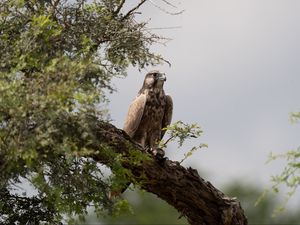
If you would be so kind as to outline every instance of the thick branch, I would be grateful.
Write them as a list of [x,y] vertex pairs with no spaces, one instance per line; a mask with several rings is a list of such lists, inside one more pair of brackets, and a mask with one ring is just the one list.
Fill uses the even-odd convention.
[[126,0],[121,0],[121,1],[117,8],[114,12],[116,15],[119,13],[123,6]]
[[[167,202],[178,210],[182,216],[185,216],[191,225],[247,225],[247,220],[239,202],[235,199],[226,197],[223,193],[218,190],[210,183],[201,178],[196,170],[191,168],[186,169],[177,163],[167,159],[162,163],[154,159],[145,162],[141,165],[123,165],[127,168],[131,170],[137,181],[141,182],[143,189],[156,195]],[[100,122],[94,127],[94,131],[101,142],[110,146],[114,151],[125,154],[129,152],[128,142],[134,145],[137,150],[144,151],[139,146],[133,143],[125,132],[117,128],[110,124]],[[101,161],[101,156],[95,155],[92,157],[96,160]]]

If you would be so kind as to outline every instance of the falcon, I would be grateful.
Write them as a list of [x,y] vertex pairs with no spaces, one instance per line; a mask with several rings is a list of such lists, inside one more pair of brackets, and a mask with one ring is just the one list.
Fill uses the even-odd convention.
[[165,74],[155,70],[147,73],[144,80],[143,85],[134,101],[130,105],[123,129],[132,139],[151,152],[156,156],[158,149],[158,144],[165,134],[165,130],[161,129],[168,126],[171,122],[172,117],[173,105],[172,98],[168,95],[165,94],[163,87],[166,80]]

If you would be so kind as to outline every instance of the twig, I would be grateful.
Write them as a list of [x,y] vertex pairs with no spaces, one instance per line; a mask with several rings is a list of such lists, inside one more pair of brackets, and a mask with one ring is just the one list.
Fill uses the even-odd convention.
[[166,147],[167,143],[173,139],[175,138],[175,136],[171,136],[161,145],[164,147]]
[[174,26],[170,27],[158,27],[154,28],[156,27],[152,28],[147,28],[147,30],[164,30],[175,29],[179,29],[183,27],[181,26]]
[[157,8],[163,12],[170,15],[179,15],[183,13],[185,11],[183,10],[176,12],[173,13],[168,11],[155,3],[151,0],[149,0],[150,3]]
[[166,0],[160,0],[162,1],[166,4],[173,7],[173,8],[177,8],[177,7],[168,1]]
[[141,0],[141,2],[136,6],[127,12],[127,14],[121,19],[122,21],[128,18],[131,14],[142,6],[147,0]]

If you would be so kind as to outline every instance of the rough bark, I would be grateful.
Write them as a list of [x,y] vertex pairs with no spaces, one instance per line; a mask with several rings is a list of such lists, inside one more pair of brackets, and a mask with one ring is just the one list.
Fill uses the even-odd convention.
[[[210,182],[206,181],[199,176],[197,170],[190,168],[185,168],[178,163],[170,160],[159,161],[154,159],[149,160],[139,165],[124,164],[124,167],[130,169],[136,181],[140,182],[143,189],[156,195],[167,202],[178,210],[181,215],[187,218],[188,222],[192,225],[247,225],[247,220],[239,202],[234,198],[227,197],[213,186]],[[129,136],[123,131],[108,123],[99,122],[94,128],[94,132],[101,142],[107,144],[115,151],[126,155],[129,151],[129,141],[138,150],[143,151],[142,148],[130,140]],[[101,161],[101,155],[92,155],[95,160]]]

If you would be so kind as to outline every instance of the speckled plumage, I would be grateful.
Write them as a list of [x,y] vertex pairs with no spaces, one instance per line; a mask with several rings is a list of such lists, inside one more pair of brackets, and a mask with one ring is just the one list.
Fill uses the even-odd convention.
[[162,138],[165,132],[161,130],[170,124],[172,116],[172,112],[173,108],[172,98],[168,95],[166,95],[163,89],[163,85],[166,80],[164,74],[162,74],[157,71],[152,71],[146,75],[143,86],[139,92],[138,96],[136,98],[132,103],[129,108],[128,114],[123,128],[126,133],[134,140],[140,144],[144,147],[148,147],[149,149],[156,150],[158,143]]

